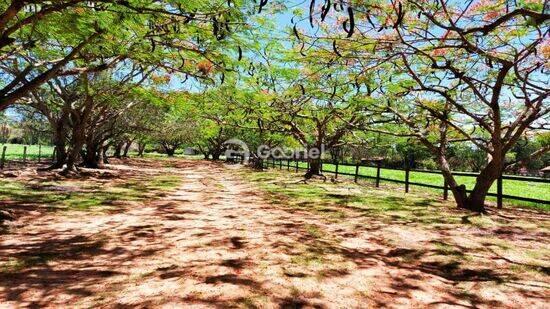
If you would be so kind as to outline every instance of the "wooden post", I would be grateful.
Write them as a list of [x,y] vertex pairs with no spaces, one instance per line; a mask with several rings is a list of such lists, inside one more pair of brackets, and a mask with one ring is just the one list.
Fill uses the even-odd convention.
[[321,175],[324,171],[323,170],[323,163],[324,162],[320,161],[320,169]]
[[40,164],[41,161],[41,146],[39,143],[38,161]]
[[503,180],[501,175],[497,180],[497,207],[498,209],[502,209],[503,205],[503,196],[502,198],[503,192]]
[[377,161],[377,168],[376,183],[376,187],[379,187],[380,181],[380,173],[381,165],[381,161]]
[[409,166],[407,165],[405,172],[405,192],[408,193],[409,193],[409,175],[410,169],[409,171]]
[[444,179],[444,185],[443,198],[444,200],[448,200],[448,184],[446,179]]
[[311,162],[307,161],[307,171],[309,171],[310,167],[310,163]]
[[272,167],[275,168],[276,166],[275,159],[276,158],[272,157]]
[[282,169],[282,159],[280,159],[279,162],[279,167],[281,171]]
[[296,162],[295,167],[295,172],[297,173],[299,170],[299,160],[298,159],[294,162]]
[[358,162],[356,165],[354,180],[355,183],[359,182],[358,181],[359,169],[360,165]]
[[291,170],[290,169],[290,161],[287,157],[287,171]]
[[27,151],[27,147],[25,144],[23,154],[23,162],[25,165],[26,161]]
[[335,166],[335,179],[339,178],[338,177],[338,172],[339,166],[338,161],[336,161]]
[[7,148],[8,147],[4,145],[2,151],[0,166],[0,169],[3,169],[5,165],[5,155]]

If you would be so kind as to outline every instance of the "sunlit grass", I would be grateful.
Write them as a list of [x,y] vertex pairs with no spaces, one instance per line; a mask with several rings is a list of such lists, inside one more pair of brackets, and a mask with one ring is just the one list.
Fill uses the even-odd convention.
[[132,202],[137,202],[161,196],[163,192],[169,191],[179,186],[180,182],[180,177],[173,175],[160,175],[146,178],[132,179],[116,182],[112,184],[98,184],[91,180],[81,181],[67,181],[45,182],[38,184],[25,183],[18,180],[0,180],[0,201],[8,201],[25,204],[40,205],[49,210],[86,210],[99,207],[111,208],[117,205]]
[[45,158],[51,158],[54,150],[54,146],[41,145],[43,146],[35,145],[9,144],[0,144],[0,156],[4,146],[6,146],[5,160],[22,160],[24,157],[24,148],[27,147],[26,156],[26,160],[37,160],[39,156],[44,159]]
[[[503,179],[503,194],[515,196],[545,200],[550,201],[550,185],[546,183],[523,181]],[[442,175],[438,174],[426,173],[411,171],[409,175],[409,181],[412,183],[419,183],[443,187],[444,181]],[[506,207],[517,206],[539,209],[550,211],[550,205],[546,204],[504,199],[504,203]],[[380,177],[400,181],[405,181],[405,171],[401,170],[382,169],[381,168]],[[338,172],[351,175],[338,175],[342,178],[353,179],[356,168],[355,166],[346,166],[338,165]],[[456,176],[457,182],[465,185],[468,190],[474,189],[475,181],[475,177],[463,176]],[[357,174],[365,176],[376,177],[377,171],[376,167],[364,166],[360,166]],[[422,187],[411,184],[410,191],[429,192],[442,196],[444,190]],[[333,176],[337,167],[333,164],[323,163],[323,172],[328,176]],[[387,184],[393,186],[398,190],[404,190],[404,184],[402,184],[381,180],[380,184]],[[300,172],[307,167],[307,162],[299,162]],[[497,186],[495,181],[489,192],[492,193],[497,193]],[[362,182],[374,183],[374,179],[370,179],[358,178]],[[295,171],[296,162],[290,162],[290,170]],[[487,201],[496,202],[496,197],[488,197]],[[286,161],[283,161],[283,170],[288,169]],[[280,167],[276,161],[275,168],[279,169]],[[450,191],[448,196],[452,198]]]

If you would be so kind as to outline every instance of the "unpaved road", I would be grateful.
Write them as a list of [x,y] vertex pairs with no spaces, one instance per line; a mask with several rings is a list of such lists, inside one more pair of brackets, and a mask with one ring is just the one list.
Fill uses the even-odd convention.
[[[157,201],[115,213],[71,216],[46,215],[22,225],[12,234],[2,236],[0,257],[4,259],[14,256],[29,256],[38,251],[42,254],[17,271],[0,276],[0,307],[153,307],[158,306],[191,308],[232,307],[287,308],[348,308],[412,306],[416,307],[433,306],[519,306],[517,295],[502,295],[497,287],[478,299],[467,297],[450,280],[412,268],[393,266],[388,259],[394,251],[366,230],[360,233],[352,230],[353,224],[343,226],[327,222],[309,213],[286,210],[234,174],[234,168],[219,164],[189,161],[181,163],[177,170],[183,180],[181,187],[173,194]],[[544,307],[546,291],[535,288],[529,301],[521,306]]]

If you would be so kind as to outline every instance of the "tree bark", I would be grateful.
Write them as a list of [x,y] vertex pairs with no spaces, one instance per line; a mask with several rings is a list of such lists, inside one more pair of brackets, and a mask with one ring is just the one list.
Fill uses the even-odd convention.
[[128,157],[128,153],[133,142],[131,141],[127,141],[125,146],[124,147],[123,154],[122,156],[126,158]]
[[211,152],[212,158],[212,160],[217,161],[215,160],[219,160],[222,152],[218,150],[214,151]]
[[138,155],[139,157],[143,157],[146,146],[146,143],[144,143],[138,142]]
[[114,155],[112,155],[116,158],[120,159],[122,156],[122,151],[124,144],[124,142],[118,142],[115,147]]
[[321,175],[321,159],[319,158],[315,158],[317,159],[310,159],[309,162],[310,163],[309,165],[308,174],[313,175]]
[[57,169],[61,168],[65,165],[67,158],[66,142],[67,140],[67,130],[65,126],[64,120],[59,120],[51,123],[53,130],[53,136],[52,141],[57,150],[55,156],[54,160],[55,160],[52,164],[48,169]]

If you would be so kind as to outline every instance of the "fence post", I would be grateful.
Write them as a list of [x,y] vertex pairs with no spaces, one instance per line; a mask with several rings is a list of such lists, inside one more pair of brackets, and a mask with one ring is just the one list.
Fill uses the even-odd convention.
[[272,157],[272,167],[275,168],[276,166],[275,159],[276,158]]
[[280,159],[279,162],[279,167],[281,171],[282,169],[282,159]]
[[356,183],[358,182],[358,178],[359,168],[360,167],[359,163],[356,163],[356,166],[354,178],[354,182]]
[[376,183],[376,187],[379,187],[380,181],[380,173],[381,165],[381,161],[377,161],[377,168]]
[[338,161],[336,161],[335,166],[335,179],[339,178],[338,177],[338,172],[339,166]]
[[299,162],[297,158],[296,160],[295,163],[296,161],[295,168],[295,172],[297,173],[299,169]]
[[42,162],[41,161],[41,145],[39,144],[38,159],[38,163]]
[[444,179],[444,185],[443,198],[444,200],[448,200],[448,184],[446,179]]
[[7,148],[8,147],[4,145],[2,151],[0,166],[0,169],[4,169],[5,163],[5,155]]
[[321,175],[324,171],[323,170],[323,162],[321,159],[320,164],[320,169]]
[[310,163],[311,162],[307,161],[307,171],[309,171],[310,167]]
[[408,165],[406,166],[405,175],[405,192],[408,193],[409,193],[409,176],[410,170]]
[[25,144],[23,152],[23,164],[27,163],[26,162],[27,151],[27,147]]
[[290,169],[290,160],[287,158],[286,162],[287,160],[287,171],[291,170]]
[[503,183],[502,174],[497,180],[497,207],[498,209],[502,209],[503,205],[503,196],[502,198],[503,192]]

